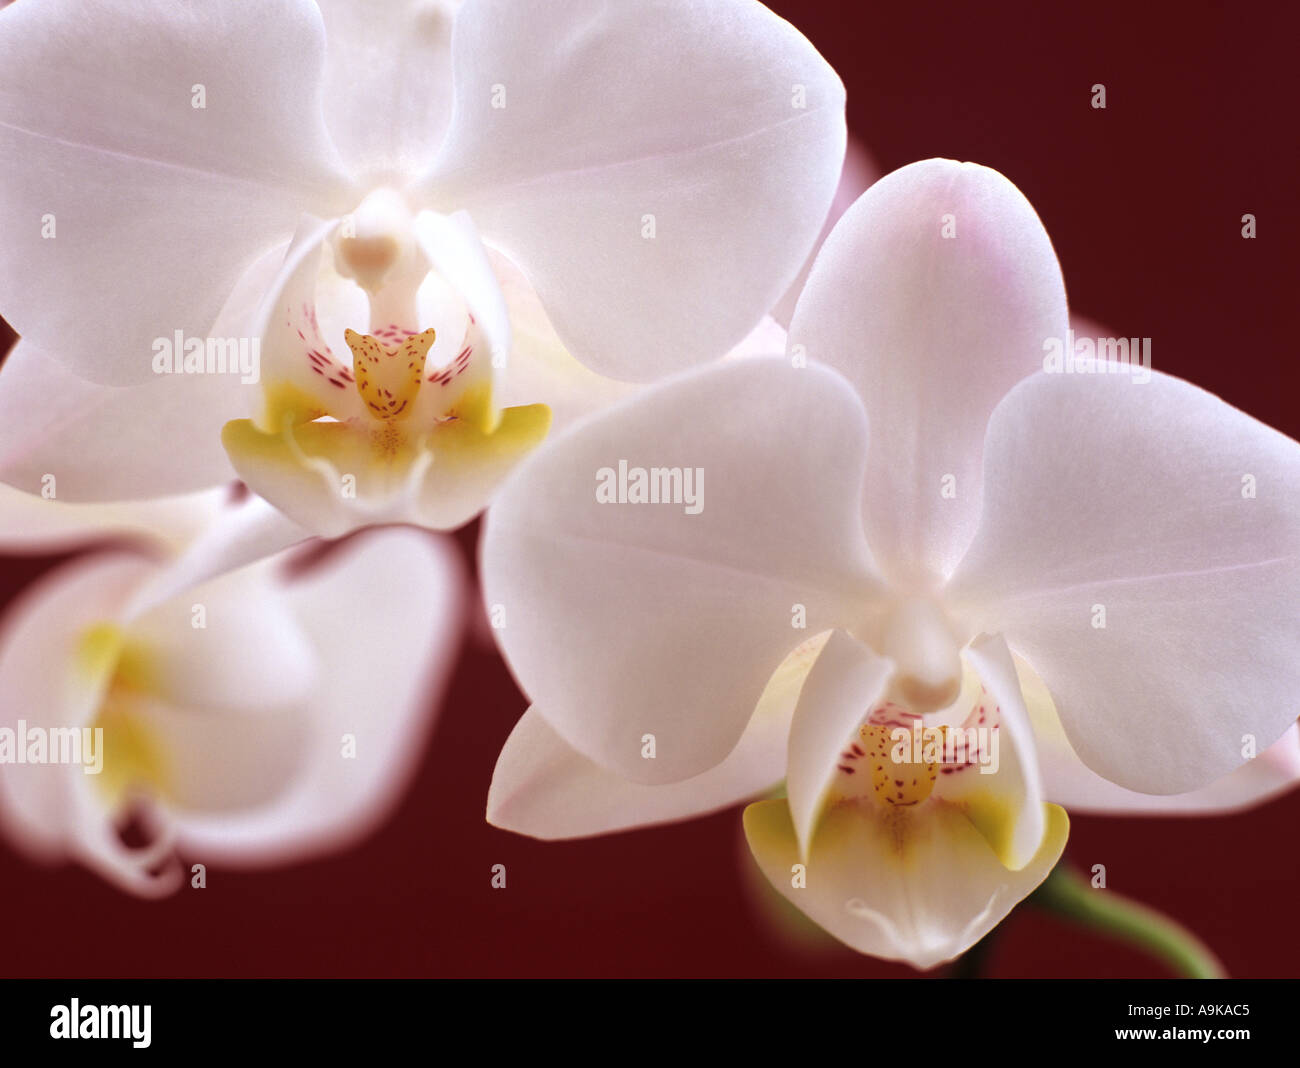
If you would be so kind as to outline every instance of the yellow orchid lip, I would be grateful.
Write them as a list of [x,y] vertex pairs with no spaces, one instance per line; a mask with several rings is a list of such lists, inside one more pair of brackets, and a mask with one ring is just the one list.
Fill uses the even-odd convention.
[[[385,522],[414,521],[439,529],[451,529],[470,519],[482,506],[477,495],[468,503],[466,487],[498,481],[545,438],[551,423],[550,409],[542,403],[496,410],[494,421],[486,415],[494,410],[487,385],[466,391],[459,405],[424,431],[401,419],[314,420],[296,423],[287,417],[278,432],[263,431],[253,420],[233,420],[224,426],[221,439],[237,473],[253,489],[272,500],[283,511],[308,526],[316,525],[327,536],[340,536],[359,521]],[[361,511],[340,513],[323,525],[324,510],[340,501],[351,501]]]

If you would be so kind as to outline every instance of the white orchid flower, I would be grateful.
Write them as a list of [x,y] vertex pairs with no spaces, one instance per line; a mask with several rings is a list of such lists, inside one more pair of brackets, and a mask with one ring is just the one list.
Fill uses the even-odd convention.
[[345,847],[370,832],[389,812],[411,778],[456,652],[464,578],[451,542],[413,529],[370,531],[337,547],[321,561],[286,571],[283,558],[268,559],[138,612],[139,592],[171,565],[120,551],[83,556],[45,576],[11,605],[0,629],[0,826],[18,847],[38,860],[79,862],[127,892],[150,898],[170,893],[193,875],[189,864],[237,867],[286,863]]
[[[0,408],[14,423],[0,439],[0,477],[22,488],[51,470],[84,499],[135,498],[202,488],[238,476],[305,528],[330,536],[366,524],[406,520],[449,529],[476,515],[506,471],[547,433],[550,408],[559,420],[626,392],[619,380],[647,380],[724,354],[761,321],[799,271],[831,204],[845,150],[844,91],[838,77],[795,29],[753,0],[419,2],[176,0],[47,0],[0,11],[0,151],[11,164],[0,194],[0,309],[23,337],[0,378]],[[173,373],[223,361],[238,373]]]
[[[482,550],[484,593],[504,654],[532,704],[505,746],[489,795],[489,820],[538,837],[565,837],[690,816],[761,795],[785,781],[789,798],[751,805],[744,820],[753,855],[776,888],[836,938],[869,954],[929,967],[963,952],[1045,877],[1060,855],[1068,828],[1037,756],[1048,745],[1021,688],[1040,679],[1073,755],[1097,777],[1127,791],[1164,796],[1208,788],[1246,762],[1245,740],[1265,748],[1293,728],[1300,675],[1300,446],[1197,388],[1161,373],[1049,373],[1045,361],[1067,335],[1065,288],[1049,239],[1028,202],[1003,176],[981,167],[934,159],[883,177],[844,215],[822,249],[790,325],[788,357],[725,362],[653,387],[561,435],[514,474],[489,513]],[[886,747],[926,726],[946,739],[965,727],[975,755]]]

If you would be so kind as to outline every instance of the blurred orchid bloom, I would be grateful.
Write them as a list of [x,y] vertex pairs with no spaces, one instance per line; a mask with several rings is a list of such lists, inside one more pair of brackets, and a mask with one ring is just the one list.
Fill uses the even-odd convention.
[[725,354],[754,328],[798,274],[832,202],[846,145],[842,83],[799,32],[753,0],[610,2],[277,0],[273,3],[49,0],[0,11],[0,150],[11,165],[0,194],[2,311],[23,337],[0,378],[0,477],[22,488],[48,470],[84,499],[135,498],[200,488],[238,477],[305,528],[330,537],[369,523],[405,521],[449,529],[472,519],[510,468],[559,422],[628,392],[622,380],[646,381]]
[[[455,655],[463,600],[463,575],[451,542],[406,527],[368,532],[333,549],[323,560],[287,571],[283,557],[264,560],[138,612],[139,592],[170,566],[120,551],[84,556],[41,579],[12,604],[0,629],[0,825],[10,840],[37,860],[76,860],[129,893],[151,898],[175,891],[189,875],[181,861],[237,867],[283,864],[343,848],[369,833],[388,814],[411,778]],[[147,841],[131,842],[123,832],[133,830]]]
[[[748,807],[744,823],[754,857],[773,885],[828,932],[859,951],[928,968],[966,950],[1045,877],[1063,849],[1068,821],[1046,798],[1073,801],[1078,791],[1040,775],[1061,768],[1061,749],[1043,722],[1045,692],[1073,759],[1116,792],[1175,796],[1236,777],[1236,802],[1277,788],[1276,775],[1240,779],[1247,757],[1293,731],[1300,674],[1300,446],[1207,393],[1162,373],[1053,372],[1049,357],[1067,335],[1067,306],[1059,265],[1039,218],[1011,182],[984,167],[932,159],[884,176],[843,216],[821,251],[791,323],[787,356],[718,364],[652,387],[554,440],[514,474],[489,512],[483,546],[484,593],[505,655],[532,705],[506,743],[489,793],[488,820],[536,837],[570,837],[683,818],[763,795],[785,781],[788,797]],[[963,757],[892,744],[960,732],[974,741]],[[600,488],[617,468],[619,504]]]

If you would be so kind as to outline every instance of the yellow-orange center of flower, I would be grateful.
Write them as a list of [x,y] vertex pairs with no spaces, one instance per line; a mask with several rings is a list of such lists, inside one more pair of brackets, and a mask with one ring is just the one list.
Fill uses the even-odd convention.
[[899,745],[893,733],[897,725],[867,723],[860,728],[859,735],[865,754],[864,758],[871,771],[871,778],[874,794],[878,801],[891,806],[908,806],[920,803],[930,796],[937,778],[939,763],[920,760],[910,745]]
[[350,329],[345,332],[345,340],[354,355],[353,366],[357,390],[370,413],[380,420],[402,419],[410,414],[421,385],[428,352],[436,337],[436,331],[431,328],[413,335],[394,347],[386,346],[373,336],[360,334]]

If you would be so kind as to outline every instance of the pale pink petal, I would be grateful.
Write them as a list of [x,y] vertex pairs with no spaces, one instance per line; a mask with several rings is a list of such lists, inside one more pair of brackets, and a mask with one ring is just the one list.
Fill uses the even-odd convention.
[[0,368],[0,479],[38,493],[47,474],[55,476],[59,498],[69,501],[125,500],[181,493],[228,483],[236,477],[220,441],[223,424],[253,408],[260,377],[260,351],[254,348],[256,314],[288,246],[280,246],[263,255],[241,278],[212,327],[211,337],[219,340],[228,371],[186,373],[173,336],[165,339],[176,370],[133,386],[105,386],[79,376],[52,355],[23,340],[14,347]]
[[776,302],[798,273],[826,216],[839,175],[845,147],[844,88],[835,74],[795,28],[751,0],[657,0],[653,3],[613,4],[590,0],[478,0],[459,11],[452,43],[456,104],[446,142],[425,186],[432,207],[443,212],[468,208],[487,239],[511,256],[530,278],[567,349],[582,363],[609,377],[646,381],[726,353]]
[[1059,266],[1041,222],[1021,193],[1002,175],[981,166],[931,159],[902,168],[877,181],[840,220],[820,252],[790,326],[790,352],[838,368],[858,389],[872,424],[872,449],[862,502],[868,539],[887,577],[898,585],[924,589],[948,574],[973,535],[979,515],[982,442],[988,416],[1010,386],[1042,366],[1045,338],[1064,338],[1067,322],[1065,294]]
[[261,498],[251,494],[209,517],[209,522],[193,534],[167,566],[155,570],[134,594],[125,614],[136,619],[186,590],[275,555],[309,539],[312,535]]
[[976,707],[987,714],[966,722],[965,727],[986,728],[997,736],[990,760],[939,776],[933,794],[940,799],[967,807],[967,813],[1006,867],[1019,871],[1035,857],[1045,834],[1044,796],[1034,743],[1034,735],[1011,655],[1001,636],[980,635],[963,652],[983,690]]
[[[485,603],[505,613],[497,638],[522,687],[565,740],[588,758],[637,782],[667,782],[689,778],[719,763],[737,742],[770,674],[801,637],[800,615],[813,634],[869,615],[879,590],[863,543],[854,492],[865,464],[866,428],[860,407],[844,380],[820,368],[793,369],[780,358],[726,362],[649,389],[575,426],[529,458],[504,487],[487,519],[482,554]],[[635,469],[678,468],[678,480],[664,479],[670,503],[642,504],[618,490],[620,461],[631,479]],[[628,503],[602,503],[596,491],[602,486]],[[642,757],[653,734],[654,758]]]
[[15,554],[46,554],[113,539],[124,539],[169,552],[179,552],[224,511],[230,492],[224,487],[202,492],[142,501],[91,503],[68,503],[57,498],[58,480],[48,485],[56,496],[25,492],[0,482],[0,551]]
[[508,738],[495,769],[487,803],[487,821],[499,827],[543,839],[582,837],[695,817],[770,793],[785,778],[787,741],[792,713],[808,672],[821,650],[828,633],[801,643],[774,672],[739,741],[723,761],[712,769],[680,782],[655,785],[632,782],[592,762],[568,745],[536,709],[528,709]]
[[1035,748],[1047,798],[1073,812],[1106,815],[1147,815],[1196,816],[1250,809],[1282,795],[1300,785],[1300,726],[1293,724],[1278,740],[1230,772],[1206,786],[1187,793],[1158,795],[1139,793],[1117,785],[1097,774],[1079,759],[1069,741],[1045,684],[1022,660],[1016,664],[1034,732]]
[[787,779],[790,813],[802,860],[806,860],[818,821],[822,815],[841,752],[882,695],[894,670],[893,662],[875,655],[869,648],[841,631],[834,632],[805,682],[792,723],[789,742]]
[[204,338],[240,275],[258,256],[288,237],[303,210],[338,215],[353,198],[321,118],[320,88],[325,46],[320,11],[308,0],[259,5],[227,0],[185,5],[163,0],[44,0],[7,6],[0,13],[0,152],[8,163],[0,197],[0,290],[4,317],[30,342],[92,380],[115,384],[142,383],[151,379],[152,342],[179,331]]
[[461,0],[317,0],[324,20],[327,41],[322,104],[327,127],[350,171],[363,183],[375,183],[422,172],[430,164],[445,133],[452,110],[451,43],[453,18]]
[[985,450],[985,501],[980,532],[945,596],[968,629],[998,631],[1047,683],[1074,751],[1096,773],[1133,791],[1174,794],[1204,787],[1241,764],[1247,734],[1260,750],[1276,741],[1296,718],[1295,694],[1300,691],[1300,615],[1300,445],[1188,383],[1152,371],[1149,377],[1112,373],[1039,374],[1012,390],[991,418]]

